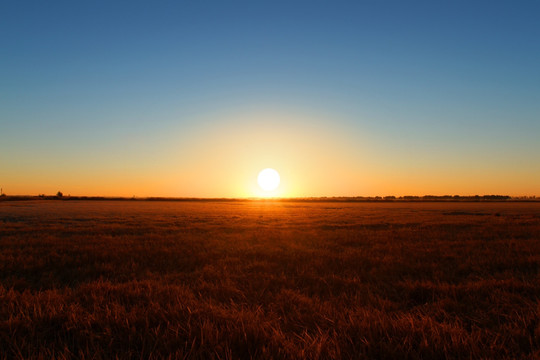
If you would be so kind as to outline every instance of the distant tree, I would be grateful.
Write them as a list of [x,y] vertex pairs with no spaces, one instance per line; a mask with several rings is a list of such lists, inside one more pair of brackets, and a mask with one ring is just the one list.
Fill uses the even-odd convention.
[[58,191],[56,195],[56,197],[60,198],[63,197],[63,193],[60,191]]

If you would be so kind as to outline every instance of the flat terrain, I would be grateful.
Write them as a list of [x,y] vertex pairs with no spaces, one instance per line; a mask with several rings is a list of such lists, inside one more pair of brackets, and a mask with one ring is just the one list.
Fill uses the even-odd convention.
[[415,203],[216,202],[60,201],[0,201],[0,358],[83,358],[87,359],[134,358],[213,358],[354,359],[361,358],[409,359],[462,358],[540,358],[540,203]]

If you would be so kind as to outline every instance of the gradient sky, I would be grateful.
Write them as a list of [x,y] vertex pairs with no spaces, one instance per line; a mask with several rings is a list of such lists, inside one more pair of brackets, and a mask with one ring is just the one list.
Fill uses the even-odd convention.
[[282,184],[273,196],[339,196],[481,194],[540,195],[540,3],[536,1],[202,1],[4,1],[0,3],[0,185],[7,194],[53,194],[60,190],[70,195],[220,197],[247,197],[263,195],[256,185],[257,171],[270,166],[281,172]]

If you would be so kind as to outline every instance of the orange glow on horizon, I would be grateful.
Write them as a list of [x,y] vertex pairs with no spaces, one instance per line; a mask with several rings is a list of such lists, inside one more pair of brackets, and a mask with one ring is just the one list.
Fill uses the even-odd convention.
[[[536,178],[540,180],[540,172],[535,168],[515,168],[501,173],[497,163],[483,163],[479,167],[472,156],[465,161],[461,157],[445,158],[423,153],[411,153],[404,163],[402,155],[389,151],[386,144],[367,132],[361,133],[333,128],[331,116],[290,110],[274,111],[256,109],[251,111],[231,111],[227,113],[208,114],[194,119],[198,126],[188,131],[184,128],[170,129],[170,136],[160,139],[159,146],[152,148],[140,146],[146,139],[133,139],[129,146],[123,148],[115,144],[85,158],[67,155],[63,162],[54,164],[44,161],[32,167],[21,167],[20,171],[3,174],[1,185],[7,195],[55,194],[60,191],[67,195],[142,197],[150,196],[224,198],[281,197],[445,195],[473,195],[496,194],[517,196],[540,194],[539,182],[530,181]],[[265,163],[278,170],[282,181],[274,191],[263,191],[257,182],[257,175]]]

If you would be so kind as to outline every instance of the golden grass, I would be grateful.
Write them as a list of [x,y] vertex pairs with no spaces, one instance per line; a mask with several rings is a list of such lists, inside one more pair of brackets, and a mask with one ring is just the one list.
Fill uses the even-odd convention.
[[248,358],[267,359],[372,359],[540,358],[540,203],[414,203],[206,202],[23,201],[0,203],[0,359],[22,358],[95,359],[165,358],[222,359]]

